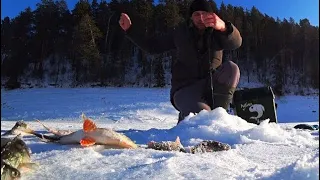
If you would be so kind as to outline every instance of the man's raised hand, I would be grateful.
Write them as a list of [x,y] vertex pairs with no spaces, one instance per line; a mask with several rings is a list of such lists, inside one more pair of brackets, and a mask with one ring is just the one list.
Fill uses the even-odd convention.
[[130,18],[127,14],[123,13],[121,13],[120,20],[119,19],[119,24],[124,31],[127,31],[130,27],[132,23],[131,22]]
[[211,27],[216,30],[223,31],[223,32],[226,31],[226,26],[224,21],[218,16],[214,13],[206,13],[206,14],[203,18],[204,25],[207,27]]

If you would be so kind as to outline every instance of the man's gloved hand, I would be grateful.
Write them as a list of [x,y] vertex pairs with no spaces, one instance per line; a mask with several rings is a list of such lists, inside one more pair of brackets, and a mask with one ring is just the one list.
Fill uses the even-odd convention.
[[217,15],[215,13],[207,12],[203,18],[204,25],[207,27],[211,27],[216,30],[224,32],[225,30],[226,32],[226,26],[224,21]]
[[121,13],[120,20],[119,19],[119,24],[124,31],[126,31],[130,28],[132,24],[130,18],[127,14],[123,13]]
[[202,11],[197,11],[193,13],[192,16],[193,23],[200,29],[211,27],[216,30],[223,32],[224,32],[227,30],[225,22],[217,15],[215,13]]

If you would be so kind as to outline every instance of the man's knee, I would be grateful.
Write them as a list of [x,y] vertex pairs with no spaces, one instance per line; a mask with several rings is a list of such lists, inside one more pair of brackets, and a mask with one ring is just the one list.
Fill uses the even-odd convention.
[[230,87],[236,87],[238,85],[240,77],[240,70],[238,66],[238,65],[231,61],[227,61],[221,65],[223,66],[222,70],[223,72],[220,73],[224,74],[220,76],[222,77],[218,79],[219,83],[226,84]]

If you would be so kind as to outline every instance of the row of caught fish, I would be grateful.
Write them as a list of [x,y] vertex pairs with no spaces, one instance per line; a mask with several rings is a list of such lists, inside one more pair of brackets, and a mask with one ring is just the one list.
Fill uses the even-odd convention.
[[[82,116],[83,120],[83,128],[77,131],[63,130],[58,130],[50,128],[38,121],[46,129],[54,135],[47,135],[38,133],[28,127],[26,123],[22,121],[18,121],[12,129],[1,136],[10,135],[19,135],[12,139],[8,138],[1,138],[1,179],[15,179],[21,177],[21,169],[34,169],[38,165],[30,162],[30,150],[20,137],[23,135],[34,135],[47,142],[54,142],[62,144],[79,144],[84,147],[95,145],[95,144],[104,145],[104,148],[108,149],[112,148],[117,149],[121,149],[125,148],[130,149],[135,149],[140,147],[128,137],[109,128],[98,128],[94,122],[83,114]],[[204,141],[195,146],[188,148],[184,148],[180,141],[179,137],[177,137],[176,141],[168,141],[156,142],[152,141],[147,144],[147,148],[165,151],[176,151],[192,153],[198,153],[218,151],[231,149],[229,145],[215,141]]]

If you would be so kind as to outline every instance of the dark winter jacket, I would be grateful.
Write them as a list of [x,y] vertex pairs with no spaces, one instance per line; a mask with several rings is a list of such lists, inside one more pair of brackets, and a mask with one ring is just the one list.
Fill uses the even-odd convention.
[[[143,50],[152,54],[160,53],[174,49],[177,51],[177,59],[172,62],[172,70],[171,89],[170,98],[172,103],[172,98],[175,92],[181,88],[201,79],[208,77],[210,69],[215,69],[222,64],[222,54],[224,49],[229,50],[235,49],[241,46],[242,38],[237,28],[229,22],[226,22],[227,31],[225,32],[214,30],[210,33],[206,33],[202,36],[198,35],[197,30],[186,23],[181,23],[171,31],[165,35],[147,38],[140,35],[135,31],[134,22],[126,33],[126,37]],[[209,37],[211,41],[211,44],[210,48],[207,47],[206,41]],[[211,61],[211,65],[209,65],[209,58]],[[212,50],[208,54],[208,49]],[[200,46],[197,45],[200,40]]]

